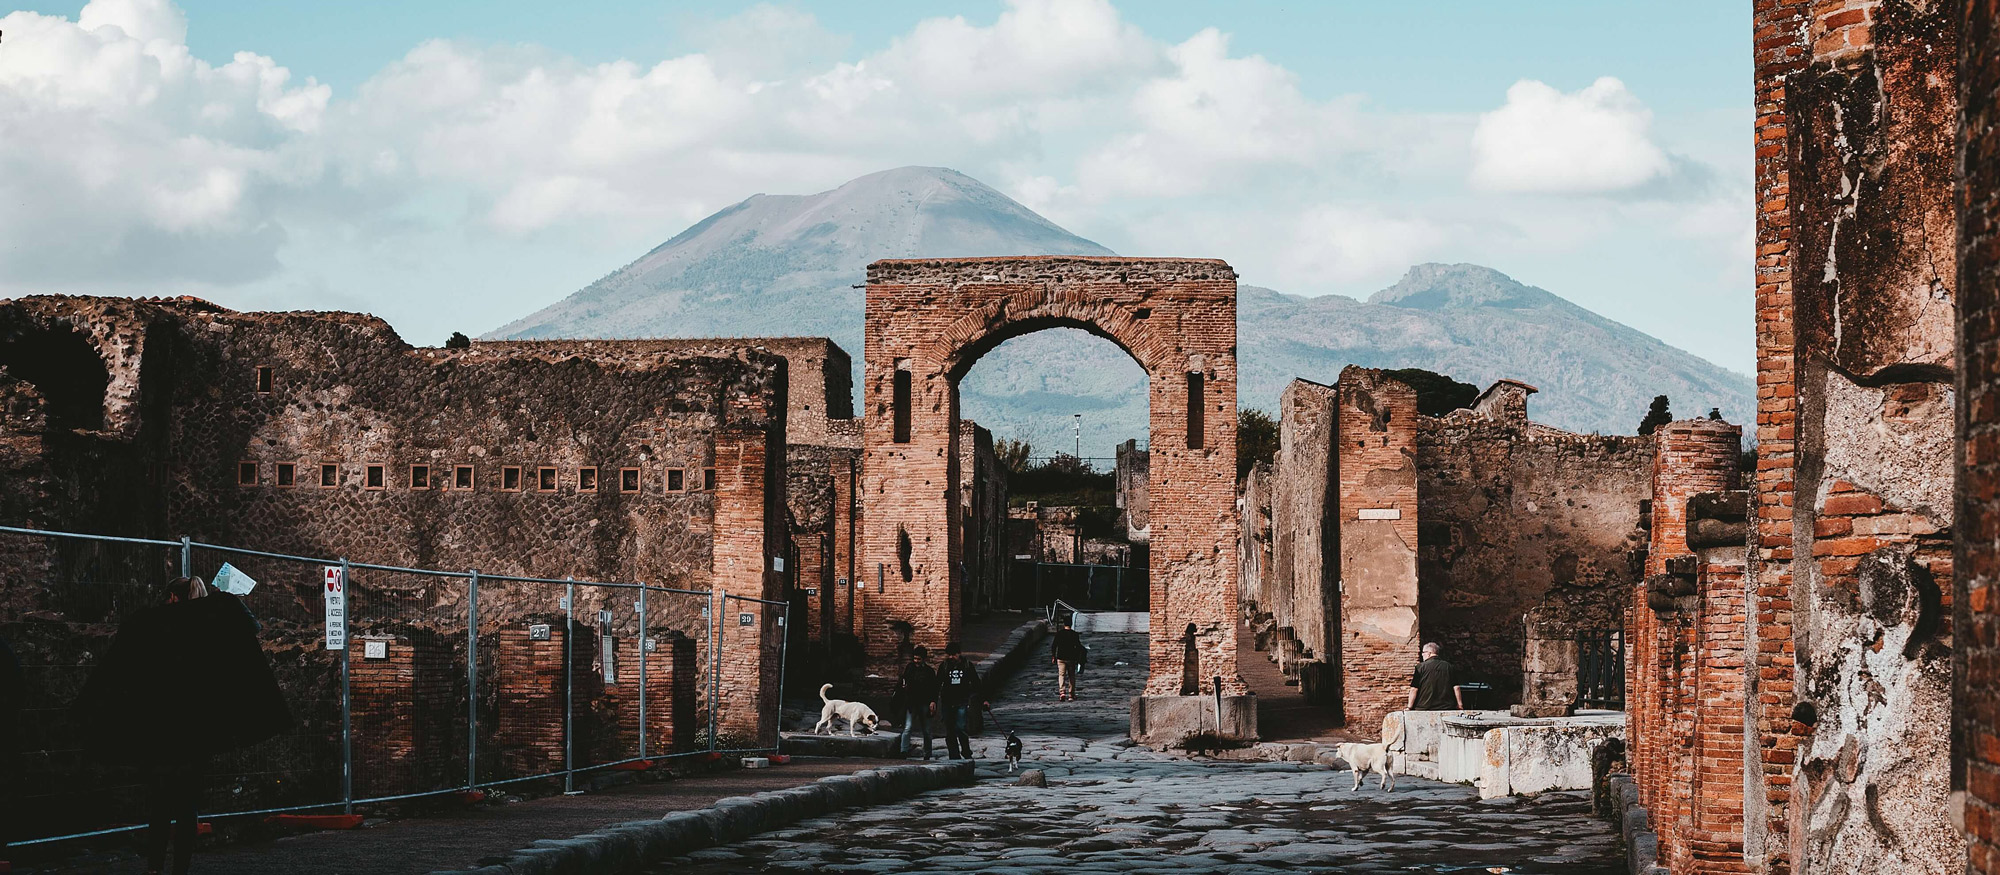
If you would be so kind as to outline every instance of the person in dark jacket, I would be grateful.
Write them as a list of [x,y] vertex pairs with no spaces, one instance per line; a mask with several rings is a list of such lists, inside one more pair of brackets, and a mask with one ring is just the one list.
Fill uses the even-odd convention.
[[1440,656],[1440,645],[1426,642],[1421,649],[1422,659],[1414,672],[1407,704],[1408,710],[1429,711],[1464,709],[1463,689],[1455,680],[1455,667]]
[[906,756],[912,752],[913,735],[921,731],[925,760],[931,759],[933,754],[933,738],[929,718],[937,713],[938,673],[928,665],[928,649],[920,645],[913,649],[910,662],[906,665],[900,678],[897,699],[902,704],[904,713],[900,741],[901,752]]
[[949,758],[954,759],[970,759],[972,755],[968,731],[972,714],[985,700],[980,690],[981,680],[975,666],[963,656],[959,643],[947,643],[945,659],[938,669],[938,706],[944,722]]
[[1058,622],[1059,626],[1052,639],[1052,661],[1058,670],[1058,701],[1074,700],[1076,694],[1077,678],[1088,652],[1078,632],[1073,629],[1071,620],[1066,618]]
[[87,749],[106,760],[136,767],[145,774],[149,814],[146,842],[150,872],[162,872],[171,831],[175,873],[187,873],[195,843],[202,776],[210,756],[251,745],[281,733],[290,725],[291,716],[257,636],[255,620],[233,595],[210,591],[199,578],[180,578],[167,585],[166,604],[137,613],[125,622],[71,709]]

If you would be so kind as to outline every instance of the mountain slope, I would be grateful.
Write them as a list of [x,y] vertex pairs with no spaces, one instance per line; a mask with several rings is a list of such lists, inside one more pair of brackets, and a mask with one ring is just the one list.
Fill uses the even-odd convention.
[[[491,333],[501,338],[570,337],[821,335],[834,338],[861,364],[864,266],[877,258],[1047,254],[1113,254],[1091,241],[1075,236],[976,180],[946,169],[911,167],[864,176],[829,192],[806,196],[755,196],[704,220],[623,268],[557,303]],[[1718,406],[1730,420],[1744,423],[1754,410],[1752,381],[1549,293],[1481,266],[1424,264],[1365,302],[1339,296],[1303,298],[1245,284],[1239,298],[1240,406],[1274,409],[1279,391],[1295,376],[1330,383],[1345,364],[1428,368],[1483,387],[1504,376],[1539,386],[1530,408],[1536,419],[1581,432],[1632,433],[1654,394],[1669,394],[1677,416],[1693,416]],[[1113,345],[1079,330],[1061,329],[1015,338],[987,354],[962,382],[962,412],[1004,437],[1026,438],[1045,452],[1072,448],[1072,413],[1083,413],[1084,454],[1107,457],[1118,440],[1145,436],[1147,414],[1143,372]]]
[[495,330],[491,336],[511,338],[576,337],[830,335],[859,360],[863,291],[852,286],[865,280],[865,264],[883,258],[1032,254],[1111,255],[1111,251],[1068,232],[976,180],[945,168],[908,167],[863,176],[833,190],[810,196],[757,195],[714,214],[626,266],[549,307]]

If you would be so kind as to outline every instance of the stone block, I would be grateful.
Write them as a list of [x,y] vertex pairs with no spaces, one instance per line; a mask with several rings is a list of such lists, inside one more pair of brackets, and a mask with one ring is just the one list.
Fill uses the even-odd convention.
[[1219,718],[1216,696],[1182,696],[1148,695],[1135,697],[1131,701],[1130,737],[1137,743],[1161,750],[1182,745],[1191,738],[1206,736],[1229,742],[1248,743],[1257,739],[1256,697],[1248,695],[1221,697]]

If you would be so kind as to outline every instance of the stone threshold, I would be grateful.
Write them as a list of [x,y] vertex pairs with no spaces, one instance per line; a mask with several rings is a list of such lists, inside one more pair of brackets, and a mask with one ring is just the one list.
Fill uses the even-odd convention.
[[970,761],[892,766],[821,778],[812,784],[720,800],[707,808],[675,812],[658,819],[623,822],[567,839],[542,839],[512,853],[503,862],[474,869],[437,871],[430,875],[608,875],[636,872],[651,864],[697,850],[731,843],[759,833],[839,811],[896,801],[933,790],[972,783],[975,769]]

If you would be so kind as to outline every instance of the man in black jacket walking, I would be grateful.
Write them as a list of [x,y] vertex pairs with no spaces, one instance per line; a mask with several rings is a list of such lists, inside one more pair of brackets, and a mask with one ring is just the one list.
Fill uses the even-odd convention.
[[1070,619],[1059,620],[1058,628],[1052,638],[1052,661],[1058,669],[1058,701],[1069,701],[1075,698],[1078,673],[1087,657],[1087,649],[1081,640],[1080,634],[1073,629]]
[[899,684],[897,697],[903,708],[904,714],[900,740],[901,751],[906,757],[912,752],[913,734],[920,731],[923,739],[924,759],[931,760],[933,752],[933,739],[929,719],[938,710],[938,673],[928,665],[928,649],[920,645],[913,649],[910,662],[905,666]]
[[946,657],[939,667],[937,700],[943,719],[950,759],[971,759],[971,754],[968,730],[972,712],[984,702],[980,688],[981,681],[975,666],[963,656],[959,644],[953,641],[946,646]]

